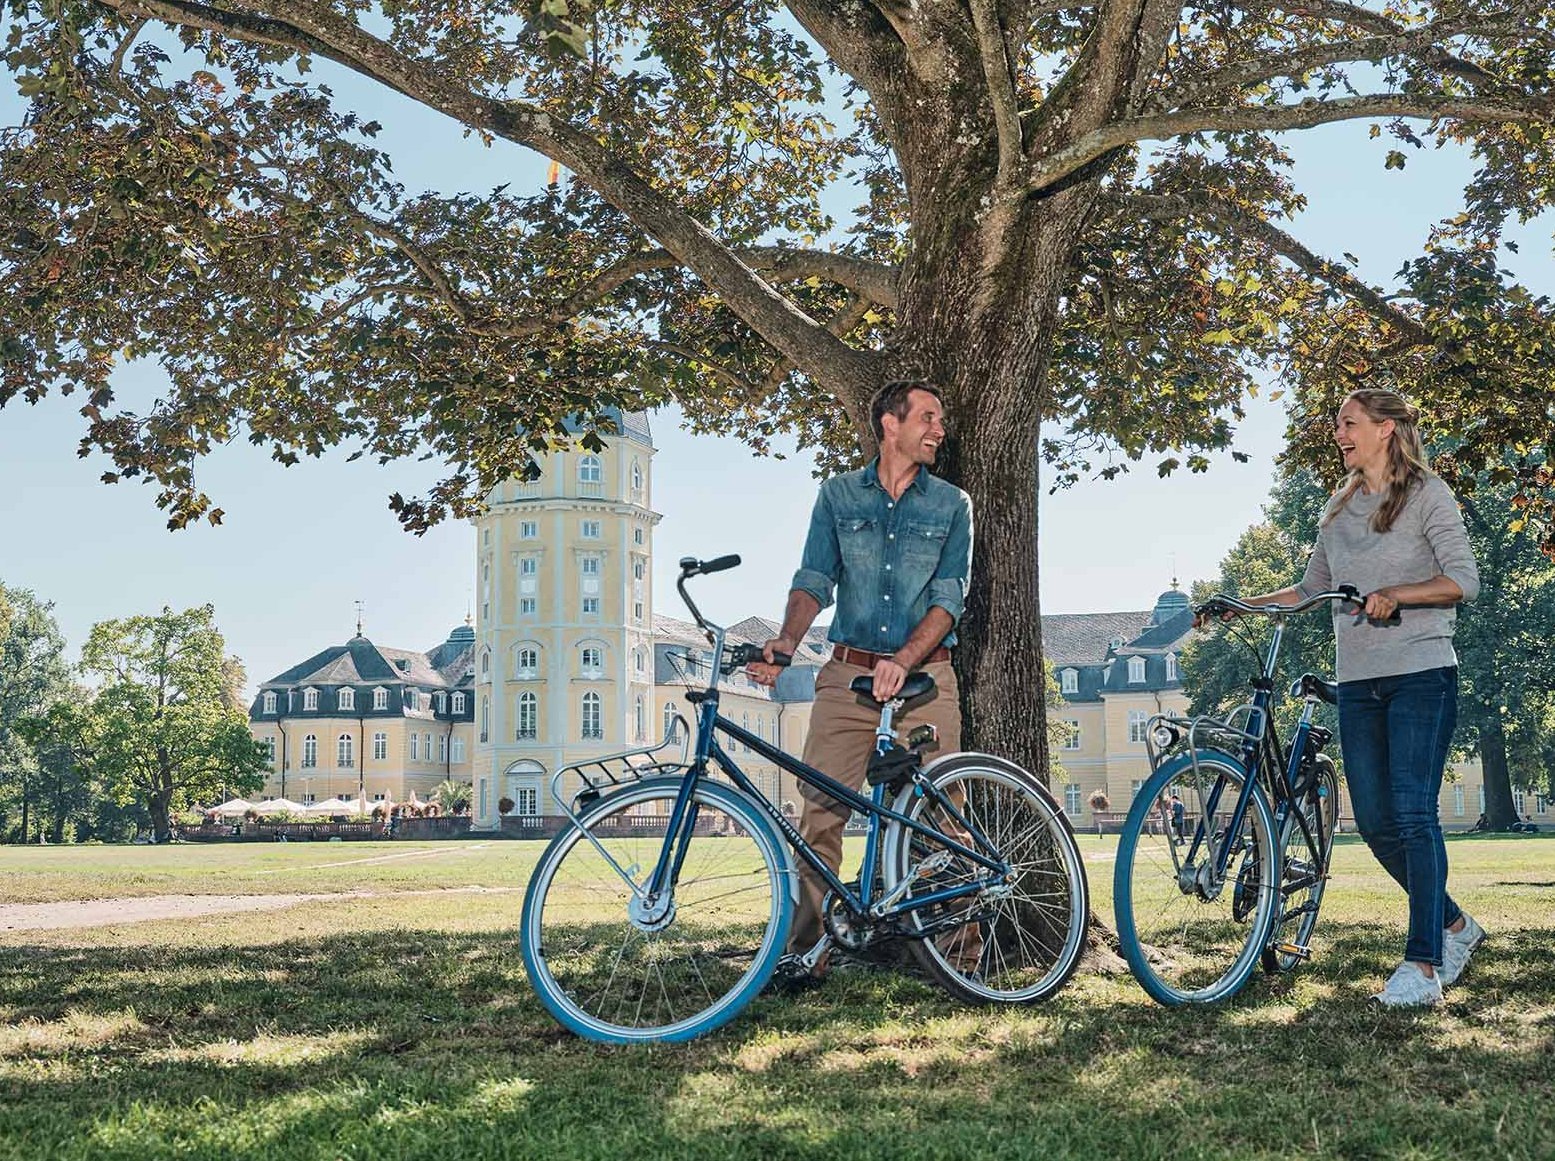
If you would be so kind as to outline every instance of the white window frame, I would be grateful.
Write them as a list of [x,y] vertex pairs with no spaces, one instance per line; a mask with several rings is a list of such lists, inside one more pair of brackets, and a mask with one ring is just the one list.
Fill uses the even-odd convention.
[[386,761],[388,754],[387,733],[380,731],[372,734],[372,756],[374,761]]
[[451,702],[451,713],[457,715],[462,715],[465,711],[465,704],[466,700],[464,692],[456,692],[452,695]]
[[376,687],[373,691],[373,709],[379,711],[388,709],[388,702],[389,692],[386,687]]
[[596,596],[585,596],[581,598],[581,614],[587,616],[596,616],[600,615],[601,609],[600,597]]
[[1128,715],[1128,739],[1131,744],[1144,744],[1146,737],[1146,727],[1150,714],[1145,710],[1129,710]]
[[465,744],[463,738],[457,735],[452,739],[451,752],[451,762],[456,765],[464,764],[465,758]]
[[536,740],[538,736],[538,697],[532,692],[520,693],[517,704],[517,722],[515,734],[517,740]]
[[1141,656],[1133,656],[1128,659],[1128,684],[1144,684],[1146,680],[1146,659]]
[[520,528],[519,533],[520,539],[534,539],[538,538],[538,522],[526,520],[520,522]]
[[337,739],[337,768],[354,768],[355,764],[354,751],[354,738],[348,733],[341,733]]
[[1078,672],[1072,668],[1065,668],[1060,672],[1061,692],[1065,694],[1078,693]]
[[519,601],[519,612],[521,616],[533,616],[537,615],[537,599],[534,597],[521,597]]
[[585,519],[580,522],[580,535],[582,539],[597,540],[602,538],[602,522],[596,519]]
[[409,759],[414,762],[421,760],[419,755],[420,749],[419,745],[420,739],[419,732],[411,731],[408,736]]
[[311,688],[304,690],[303,706],[304,712],[317,712],[319,703],[319,690]]
[[273,691],[266,691],[263,695],[263,706],[262,713],[266,715],[271,715],[277,713],[277,694]]
[[1069,718],[1063,720],[1063,724],[1068,728],[1061,749],[1065,751],[1079,751],[1082,747],[1082,733],[1081,724],[1078,719]]
[[527,556],[520,559],[520,567],[519,571],[521,577],[532,577],[538,575],[538,559],[531,556]]
[[1081,789],[1078,783],[1070,782],[1065,785],[1065,812],[1072,817],[1078,817],[1081,812]]
[[303,742],[301,767],[307,769],[317,768],[318,739],[316,735],[310,733],[304,736]]
[[579,483],[601,483],[603,474],[601,460],[593,454],[587,454],[580,457],[578,468]]
[[1174,653],[1168,653],[1166,656],[1166,680],[1169,682],[1175,682],[1180,681],[1178,665],[1178,656]]
[[602,646],[592,645],[585,645],[580,647],[580,673],[584,678],[597,680],[602,678],[604,673],[603,660],[604,652]]
[[582,699],[581,736],[584,740],[602,740],[604,736],[602,712],[602,699],[598,693],[591,691],[584,694]]
[[343,711],[355,709],[355,690],[350,687],[341,687],[337,693],[337,709]]

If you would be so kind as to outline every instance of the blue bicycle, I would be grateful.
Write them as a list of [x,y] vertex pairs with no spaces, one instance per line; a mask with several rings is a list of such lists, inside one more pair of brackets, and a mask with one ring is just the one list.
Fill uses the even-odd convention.
[[[1358,603],[1362,596],[1353,586],[1343,586],[1289,606],[1253,606],[1220,593],[1194,611],[1210,618],[1229,612],[1271,618],[1275,627],[1251,701],[1224,718],[1157,715],[1146,723],[1146,744],[1153,773],[1135,796],[1120,839],[1114,878],[1114,906],[1120,947],[1136,979],[1153,998],[1166,1005],[1214,1002],[1236,994],[1260,964],[1269,972],[1288,971],[1311,956],[1311,940],[1325,889],[1340,800],[1336,769],[1324,750],[1332,734],[1312,721],[1317,701],[1336,702],[1334,684],[1305,673],[1289,690],[1305,704],[1288,748],[1279,743],[1272,716],[1276,668],[1287,618],[1328,602]],[[1185,825],[1179,830],[1162,806],[1174,797],[1185,805]]]
[[[521,925],[521,947],[527,971],[542,1002],[563,1025],[584,1038],[616,1043],[689,1040],[727,1023],[763,988],[785,948],[798,891],[795,854],[826,882],[825,934],[800,960],[808,968],[831,946],[858,951],[888,937],[905,938],[926,970],[953,994],[975,1003],[1028,1003],[1048,998],[1072,975],[1087,943],[1089,904],[1083,863],[1064,814],[1042,785],[1013,763],[980,753],[953,753],[924,764],[921,752],[934,741],[932,726],[919,726],[899,745],[893,716],[934,695],[931,676],[913,673],[897,697],[883,704],[865,797],[719,715],[719,679],[761,657],[758,646],[725,643],[725,629],[706,621],[685,589],[689,578],[734,567],[737,555],[706,561],[683,558],[677,589],[714,650],[708,687],[687,692],[698,722],[675,755],[676,729],[659,745],[571,766],[553,776],[551,791],[572,822],[544,850],[528,886]],[[860,878],[847,884],[822,863],[791,822],[736,764],[719,739],[731,739],[866,816],[868,823]],[[852,686],[860,698],[869,698],[871,679],[865,675]]]

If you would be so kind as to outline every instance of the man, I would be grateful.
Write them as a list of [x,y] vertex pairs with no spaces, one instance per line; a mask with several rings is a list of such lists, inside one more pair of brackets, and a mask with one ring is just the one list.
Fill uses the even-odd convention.
[[1175,845],[1182,845],[1185,838],[1185,807],[1177,792],[1173,790],[1171,794],[1171,809],[1172,831]]
[[[936,727],[943,746],[958,748],[961,726],[958,689],[949,654],[967,590],[972,547],[972,513],[968,495],[927,472],[945,438],[941,392],[930,383],[915,380],[886,383],[871,403],[871,423],[879,448],[878,458],[865,468],[830,479],[821,487],[779,635],[763,647],[768,663],[776,651],[792,655],[819,612],[837,600],[829,635],[835,651],[819,674],[803,761],[851,788],[862,787],[879,720],[878,710],[860,703],[848,686],[860,674],[872,674],[874,697],[884,702],[898,693],[910,672],[921,668],[935,679],[937,693],[928,703],[899,718],[897,726],[904,733],[925,720]],[[838,870],[849,807],[805,784],[799,831],[831,870]],[[822,907],[827,885],[805,864],[800,871],[800,901],[789,943],[791,957],[813,952],[824,934]],[[774,685],[780,668],[757,662],[748,671],[757,682]],[[824,955],[810,969],[815,979],[825,975]]]

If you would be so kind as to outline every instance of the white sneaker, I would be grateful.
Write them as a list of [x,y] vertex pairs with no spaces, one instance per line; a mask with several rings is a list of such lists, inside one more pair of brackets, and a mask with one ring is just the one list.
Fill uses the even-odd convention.
[[1412,961],[1403,961],[1388,980],[1382,991],[1372,996],[1373,1000],[1387,1007],[1405,1007],[1438,1005],[1443,1001],[1442,982],[1438,976],[1427,977]]
[[1460,978],[1474,952],[1485,940],[1486,934],[1482,927],[1471,917],[1463,912],[1464,925],[1457,933],[1450,930],[1444,931],[1443,963],[1436,973],[1443,987],[1451,986]]

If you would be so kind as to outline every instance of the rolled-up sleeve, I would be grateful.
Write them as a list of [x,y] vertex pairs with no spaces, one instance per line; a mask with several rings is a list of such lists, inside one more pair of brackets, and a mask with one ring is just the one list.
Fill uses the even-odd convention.
[[962,492],[959,497],[960,502],[953,515],[936,571],[928,586],[928,601],[930,606],[943,608],[951,615],[954,624],[958,624],[962,616],[970,577],[973,542],[973,526],[969,496]]
[[1304,599],[1331,590],[1333,579],[1321,533],[1309,556],[1303,578],[1296,586]]
[[1450,489],[1438,479],[1426,494],[1428,501],[1423,516],[1423,531],[1443,575],[1455,582],[1463,593],[1462,601],[1473,601],[1480,591],[1479,571],[1467,536],[1462,514]]
[[828,487],[823,486],[815,503],[800,563],[791,583],[791,590],[802,591],[812,596],[823,610],[833,604],[835,587],[839,579],[841,560],[835,521],[830,504]]

